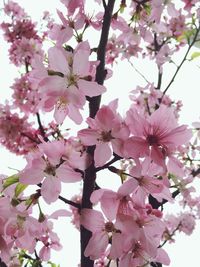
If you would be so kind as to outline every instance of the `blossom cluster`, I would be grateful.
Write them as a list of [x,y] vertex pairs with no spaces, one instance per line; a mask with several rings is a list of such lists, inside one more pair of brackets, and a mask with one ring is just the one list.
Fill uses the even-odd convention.
[[[49,261],[51,249],[57,250],[62,247],[54,230],[52,221],[62,216],[71,216],[71,222],[80,232],[89,231],[90,236],[82,254],[97,266],[108,266],[112,263],[120,267],[142,267],[157,263],[169,265],[170,259],[163,247],[166,242],[172,242],[176,230],[191,234],[195,226],[195,219],[199,218],[200,210],[199,197],[191,195],[195,190],[192,184],[195,178],[200,172],[194,158],[199,152],[199,121],[193,125],[197,131],[196,137],[187,125],[180,125],[178,121],[180,109],[182,105],[181,101],[174,102],[167,94],[168,87],[163,92],[162,80],[165,64],[172,61],[173,54],[186,45],[191,48],[197,37],[199,29],[195,23],[199,16],[199,1],[179,1],[181,8],[177,7],[175,1],[118,1],[110,19],[112,36],[98,44],[87,39],[87,35],[92,31],[96,34],[106,26],[102,23],[110,14],[109,5],[104,1],[94,1],[97,6],[102,6],[106,11],[87,15],[87,0],[60,0],[66,9],[57,12],[60,24],[51,19],[40,37],[37,26],[17,3],[10,0],[3,7],[9,21],[0,23],[5,39],[10,44],[9,55],[10,61],[18,67],[25,66],[25,71],[12,85],[12,102],[0,106],[0,143],[15,154],[24,155],[27,164],[17,175],[2,178],[0,202],[0,259],[11,267],[14,261],[19,264],[21,258],[24,264],[28,257],[33,262]],[[158,73],[158,85],[146,81],[146,85],[137,87],[130,92],[131,104],[123,116],[118,111],[118,98],[107,104],[100,105],[100,99],[107,89],[103,84],[104,80],[111,78],[111,68],[119,58],[131,60],[136,57],[149,58],[155,62]],[[191,209],[176,215],[165,216],[163,205],[167,202],[173,203],[178,193],[181,197],[180,205]],[[69,200],[62,196],[63,183],[75,183],[83,186],[82,193]],[[71,210],[58,210],[49,215],[43,212],[40,203],[44,201],[48,206],[60,200],[69,205]],[[119,178],[117,190],[98,185],[99,180],[107,175]],[[79,128],[73,137],[68,128],[70,119]],[[41,112],[51,117],[50,122],[47,126],[42,123],[40,116]],[[52,42],[45,52],[43,43],[46,37]],[[39,214],[36,219],[33,210],[38,206]],[[84,113],[88,102],[90,115]],[[26,188],[32,188],[33,192],[29,194]],[[178,72],[183,62],[176,68]],[[87,192],[86,184],[91,187]],[[25,249],[29,254],[23,254]],[[35,253],[35,259],[30,255]]]

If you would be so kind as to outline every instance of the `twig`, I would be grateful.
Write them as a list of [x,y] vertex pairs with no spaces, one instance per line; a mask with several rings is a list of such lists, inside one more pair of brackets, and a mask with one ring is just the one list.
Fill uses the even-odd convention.
[[106,11],[107,5],[105,0],[104,0],[102,0],[103,6]]
[[44,128],[41,122],[40,116],[38,112],[36,114],[39,127],[41,134],[44,139],[44,141],[48,142],[49,140],[46,136]]
[[[80,204],[67,199],[62,196],[59,195],[58,199],[59,199],[65,203],[66,204],[68,204],[75,207],[76,208],[80,210],[81,206]],[[42,184],[40,183],[38,184],[36,185],[41,188]]]
[[58,197],[58,198],[65,203],[75,207],[76,208],[80,210],[81,206],[80,204],[67,199],[61,196]]
[[128,61],[130,64],[139,75],[149,84],[150,83],[146,77],[136,68],[130,60],[130,58]]
[[[102,30],[99,45],[97,51],[97,60],[101,62],[100,63],[97,67],[95,80],[98,84],[103,85],[106,75],[105,64],[105,60],[106,48],[108,39],[109,31],[112,17],[113,7],[114,9],[115,0],[109,0],[109,1],[105,10],[103,21]],[[94,118],[99,108],[101,99],[101,96],[102,95],[90,98],[89,104],[90,116],[92,118]]]
[[169,240],[171,240],[171,237],[174,236],[175,232],[178,230],[181,224],[180,222],[174,230],[173,230],[171,234],[169,234],[169,237],[170,239],[166,239],[160,246],[159,244],[159,248],[163,247]]
[[158,75],[158,79],[157,86],[155,87],[158,91],[159,90],[161,89],[162,79],[163,75],[160,71],[160,69]]
[[100,167],[98,167],[96,168],[96,172],[98,172],[99,171],[107,168],[111,166],[110,165],[117,161],[121,159],[121,157],[115,154],[113,159],[108,162],[104,165]]
[[29,139],[33,142],[37,144],[39,144],[41,143],[27,134],[23,132],[21,132],[21,135],[28,138]]
[[197,38],[200,30],[200,26],[196,31],[195,35],[192,42],[190,43],[185,55],[182,60],[180,64],[178,65],[176,70],[171,80],[163,92],[163,94],[161,100],[162,102],[162,99],[166,93],[173,82],[174,82],[175,78],[183,64],[186,60],[189,52],[196,41]]

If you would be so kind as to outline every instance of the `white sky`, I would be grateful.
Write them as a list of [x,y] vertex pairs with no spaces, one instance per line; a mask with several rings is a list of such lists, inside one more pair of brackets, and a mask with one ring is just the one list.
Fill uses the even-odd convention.
[[[200,113],[199,107],[200,91],[200,58],[191,63],[184,65],[176,80],[169,91],[170,95],[177,100],[182,100],[184,105],[180,121],[185,124],[198,120]],[[125,92],[133,89],[142,82],[141,77],[128,65],[124,61],[115,67],[114,75],[107,84],[108,88],[108,93],[102,98],[106,103],[113,98],[120,97],[120,110],[125,113],[126,107],[129,101],[128,96]],[[171,259],[171,263],[170,267],[178,267],[199,266],[200,228],[200,226],[194,232],[191,238],[182,234],[177,236],[176,243],[166,247]],[[76,267],[79,261],[79,233],[69,225],[68,220],[62,219],[58,227],[58,233],[64,245],[64,249],[58,253],[54,253],[52,260],[56,263],[60,263],[61,267]],[[0,89],[0,102],[1,102],[10,95],[9,87],[17,73],[15,67],[8,62],[6,48],[3,44],[2,37],[0,34],[1,49],[0,52],[0,66],[1,72]],[[23,6],[27,12],[32,16],[34,21],[38,21],[42,15],[43,11],[47,9],[51,13],[56,13],[55,8],[63,8],[63,5],[60,4],[58,0],[39,1],[39,0],[30,1],[26,0],[17,0],[17,2]],[[2,147],[0,151],[1,161],[0,173],[13,174],[14,171],[8,168],[9,167],[21,170],[25,164],[23,160],[10,154]],[[151,65],[141,61],[137,62],[133,63],[148,79],[153,81],[155,78],[155,74],[154,69]],[[73,186],[69,189],[67,189],[67,194],[69,197],[69,192],[73,192]],[[170,72],[171,65],[168,71]]]

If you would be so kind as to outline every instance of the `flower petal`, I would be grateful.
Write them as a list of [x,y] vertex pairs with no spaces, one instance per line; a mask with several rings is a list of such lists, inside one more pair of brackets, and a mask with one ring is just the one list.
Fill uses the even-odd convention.
[[82,80],[84,79],[82,79],[78,80],[78,86],[80,90],[84,93],[84,95],[91,97],[97,96],[100,95],[106,91],[106,89],[103,85],[99,85],[97,82]]
[[58,178],[54,177],[47,177],[42,184],[41,190],[41,194],[44,199],[47,202],[45,203],[51,204],[51,203],[56,201],[57,200],[59,195],[61,191],[61,183]]

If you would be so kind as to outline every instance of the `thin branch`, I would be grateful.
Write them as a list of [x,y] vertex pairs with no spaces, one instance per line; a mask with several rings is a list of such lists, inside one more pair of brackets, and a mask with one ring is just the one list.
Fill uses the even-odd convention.
[[193,169],[191,173],[192,175],[194,177],[200,174],[200,166],[198,169],[194,170]]
[[39,144],[41,143],[37,140],[28,135],[27,133],[21,132],[21,135],[28,138],[28,139],[37,144]]
[[[154,209],[158,209],[158,208],[163,206],[164,204],[168,202],[169,201],[165,199],[161,202],[160,202],[155,198],[151,195],[149,197],[149,204],[151,204],[151,205]],[[179,189],[175,190],[172,194],[172,198],[176,198],[177,194],[178,196],[180,192],[180,190]]]
[[[76,208],[80,210],[81,206],[80,204],[67,199],[60,195],[59,195],[58,199],[59,199],[65,203],[66,204],[68,204],[75,207]],[[41,188],[42,184],[40,183],[38,184],[36,185]]]
[[[149,197],[149,202],[152,206],[153,208],[158,209],[160,207],[161,207],[169,201],[164,199],[162,202],[158,202],[151,194]],[[191,175],[194,177],[198,175],[199,173],[200,175],[200,166],[197,170],[193,170],[191,171]],[[175,198],[182,192],[179,189],[175,190],[172,194],[172,198],[176,199]]]
[[106,11],[107,5],[105,0],[104,0],[102,0],[103,6]]
[[130,58],[128,61],[130,64],[139,75],[149,84],[150,83],[146,77],[136,68],[130,60]]
[[[109,0],[109,1],[105,10],[103,21],[102,30],[99,45],[97,51],[97,60],[101,62],[100,63],[97,67],[95,80],[98,84],[103,85],[105,78],[107,73],[105,69],[105,60],[106,48],[108,39],[109,31],[112,17],[113,7],[114,9],[115,0]],[[90,116],[92,118],[94,118],[99,108],[101,99],[101,96],[102,95],[90,98],[89,104]]]
[[171,80],[163,92],[163,96],[162,96],[161,100],[161,102],[164,95],[165,95],[168,90],[173,82],[174,82],[175,79],[182,66],[186,60],[189,53],[192,47],[196,41],[197,38],[200,30],[200,26],[196,31],[195,35],[192,42],[189,45],[185,55],[182,60],[180,64],[178,65],[176,70]]
[[160,71],[159,69],[158,75],[158,79],[157,86],[155,87],[158,91],[159,90],[161,89],[162,79],[163,75]]
[[99,171],[107,168],[111,166],[110,165],[123,158],[121,158],[121,157],[115,154],[113,159],[108,162],[104,165],[100,167],[98,167],[96,168],[96,172],[98,172]]
[[169,237],[169,239],[166,239],[160,246],[159,244],[159,248],[163,247],[168,241],[173,240],[171,239],[179,228],[181,224],[182,223],[179,223],[176,228],[172,231],[172,233],[168,235]]
[[41,134],[44,139],[44,141],[48,142],[49,140],[46,136],[44,128],[41,122],[40,116],[38,112],[36,114],[39,127]]
[[61,196],[58,197],[58,198],[65,203],[75,207],[76,208],[80,210],[81,206],[80,204],[67,199]]
[[162,264],[157,262],[155,263],[156,262],[152,262],[150,263],[152,267],[162,267]]
[[0,257],[0,267],[7,267],[7,266],[1,259]]

